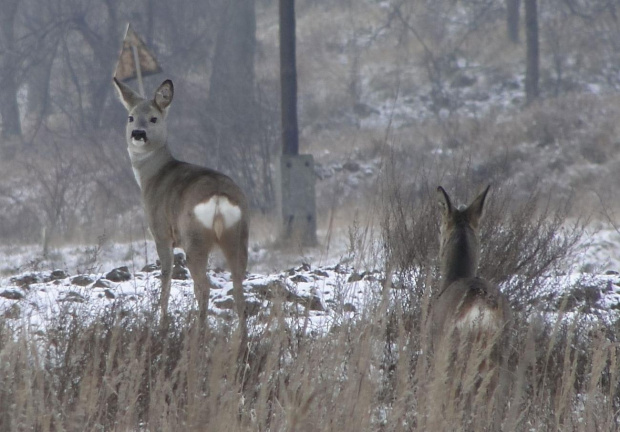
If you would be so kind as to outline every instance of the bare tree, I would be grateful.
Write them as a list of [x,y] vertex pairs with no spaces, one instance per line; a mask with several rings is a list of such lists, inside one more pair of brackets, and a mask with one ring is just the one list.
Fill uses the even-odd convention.
[[19,4],[19,0],[4,0],[1,5],[2,11],[0,14],[0,72],[2,77],[0,80],[0,114],[2,118],[2,138],[9,139],[21,136],[21,125],[17,97],[17,93],[19,85],[19,65],[20,57],[15,33],[16,27],[16,20]]
[[262,208],[269,207],[272,201],[271,180],[268,168],[270,161],[271,149],[275,141],[270,131],[273,120],[270,116],[270,108],[262,105],[255,80],[256,28],[255,0],[230,0],[222,3],[218,31],[212,59],[208,98],[206,104],[206,120],[199,129],[203,135],[201,142],[206,142],[209,147],[209,164],[233,176],[246,192],[251,203]]
[[[65,51],[67,67],[74,69],[73,81],[77,91],[83,95],[82,106],[83,110],[80,125],[81,129],[101,126],[101,112],[110,93],[110,86],[109,79],[111,68],[115,63],[118,52],[117,43],[124,27],[125,23],[118,19],[120,0],[106,0],[95,5],[85,2],[71,9],[68,28],[69,32],[65,40],[67,44],[74,41],[70,36],[77,36],[81,49],[71,49],[67,46]],[[93,54],[87,56],[89,52]]]
[[514,43],[519,43],[519,34],[520,12],[520,0],[506,0],[506,16],[507,32],[509,40]]
[[254,64],[256,45],[256,21],[254,0],[230,0],[222,4],[221,17],[213,59],[209,90],[209,103],[211,110],[211,118],[217,136],[225,145],[236,141],[239,137],[239,133],[244,134],[252,129],[255,117],[255,75]]

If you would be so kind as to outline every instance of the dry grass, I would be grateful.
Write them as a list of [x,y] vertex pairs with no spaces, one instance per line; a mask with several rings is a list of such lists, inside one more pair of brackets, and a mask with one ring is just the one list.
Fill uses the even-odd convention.
[[[432,290],[438,285],[438,209],[434,199],[436,186],[441,183],[458,192],[459,202],[466,202],[486,184],[477,184],[471,155],[449,165],[417,153],[411,154],[402,149],[393,151],[387,161],[381,188],[384,206],[383,235],[387,262],[405,289],[400,293],[401,311],[391,309],[390,324],[386,329],[386,342],[398,340],[402,334],[419,336],[407,339],[407,344],[413,344],[411,355],[414,375],[409,403],[417,409],[413,430],[501,430],[527,430],[612,430],[618,427],[619,384],[610,377],[617,373],[619,348],[614,329],[573,313],[564,314],[568,304],[548,304],[540,297],[546,276],[557,274],[567,268],[575,247],[584,232],[585,222],[571,218],[570,198],[534,192],[524,197],[516,185],[497,181],[492,189],[481,228],[482,253],[480,275],[503,286],[517,315],[515,328],[507,350],[509,358],[507,393],[489,396],[479,389],[492,389],[490,382],[481,381],[476,371],[486,355],[479,349],[460,349],[456,361],[450,355],[436,355],[434,360],[416,354],[429,352],[423,331]],[[400,180],[400,174],[412,160],[417,174],[411,183]],[[594,418],[599,402],[615,413],[600,421]],[[400,355],[390,349],[389,368],[398,368]],[[541,318],[540,310],[556,310],[554,314]],[[446,373],[457,364],[456,377]],[[399,378],[394,380],[394,387],[400,386]]]
[[167,334],[159,334],[150,314],[120,314],[114,310],[103,311],[94,324],[86,326],[78,316],[62,315],[45,334],[12,329],[4,322],[0,327],[0,429],[4,431],[92,431],[96,430],[139,431],[150,430],[313,431],[489,430],[493,413],[500,412],[504,430],[615,430],[618,426],[620,358],[620,344],[598,326],[585,323],[579,317],[521,324],[511,350],[511,385],[507,394],[508,406],[482,404],[479,399],[468,405],[456,396],[456,387],[475,379],[471,374],[445,385],[443,376],[432,377],[424,335],[409,327],[399,297],[388,292],[355,319],[321,335],[306,335],[287,325],[286,310],[277,302],[255,327],[249,357],[238,367],[234,327],[216,326],[204,333],[190,315],[177,317]]
[[[510,346],[507,392],[489,401],[483,393],[466,389],[487,388],[487,384],[476,385],[480,351],[473,350],[461,360],[465,367],[458,379],[447,380],[437,363],[442,357],[431,357],[425,325],[430,295],[436,276],[436,232],[434,200],[419,199],[423,192],[406,194],[399,184],[386,175],[384,192],[383,253],[368,246],[368,260],[386,255],[390,270],[402,281],[398,286],[381,288],[366,308],[320,334],[305,332],[304,317],[295,314],[277,298],[251,324],[249,354],[240,361],[235,323],[213,321],[208,331],[198,325],[192,312],[175,316],[169,329],[162,334],[151,313],[108,308],[88,325],[82,317],[66,312],[41,333],[0,320],[0,430],[5,431],[113,431],[382,431],[578,430],[583,431],[616,430],[620,424],[620,345],[613,329],[578,314],[558,312],[542,318],[528,302],[538,284],[539,273],[549,271],[571,252],[571,240],[556,240],[564,212],[540,207],[538,199],[514,206],[513,217],[506,215],[508,189],[494,189],[483,232],[485,277],[502,282],[508,274],[517,274],[525,283],[513,287],[510,300],[519,312]],[[351,245],[370,246],[365,227],[352,225]],[[503,262],[490,259],[501,251],[512,251]],[[419,185],[436,183],[419,175]]]
[[[616,430],[620,427],[620,347],[618,331],[575,314],[556,314],[540,319],[534,297],[543,274],[557,270],[581,232],[581,224],[565,233],[568,211],[563,206],[571,189],[603,187],[615,191],[607,182],[617,171],[617,109],[613,101],[599,97],[569,96],[542,103],[505,119],[492,113],[477,119],[450,118],[416,122],[415,126],[393,131],[359,129],[345,121],[358,97],[355,83],[373,70],[362,96],[412,94],[428,82],[420,43],[398,22],[368,47],[354,45],[389,22],[372,3],[308,1],[299,29],[301,122],[308,127],[301,144],[320,158],[326,150],[343,157],[371,150],[387,135],[400,143],[384,161],[378,201],[361,205],[382,213],[383,252],[377,252],[364,227],[351,228],[351,245],[368,247],[367,261],[385,262],[400,282],[399,289],[386,288],[368,309],[358,311],[356,317],[320,335],[306,333],[291,322],[287,308],[276,300],[253,327],[249,357],[239,364],[234,324],[219,324],[204,333],[190,313],[176,317],[168,331],[162,335],[150,313],[103,310],[92,325],[69,313],[60,316],[44,333],[16,327],[0,318],[0,431],[70,431],[396,431],[491,430],[495,410],[505,431]],[[424,328],[430,294],[436,280],[437,231],[433,190],[440,182],[464,200],[486,181],[494,184],[483,231],[482,275],[499,283],[511,280],[509,296],[519,316],[509,350],[511,383],[505,404],[468,403],[455,396],[459,387],[476,379],[471,371],[449,385],[433,369]],[[125,154],[117,135],[101,137],[101,142],[117,142],[107,154],[87,160],[96,168],[74,162],[77,170],[66,189],[79,191],[67,197],[56,234],[65,238],[83,213],[97,215],[88,220],[109,220],[107,201],[96,203],[97,197],[110,198],[114,216],[137,201],[137,188],[120,200],[112,199],[133,180],[127,164],[118,164],[116,154]],[[506,50],[498,34],[504,30],[495,21],[462,47],[467,59],[498,70],[498,75],[512,76],[517,48]],[[16,221],[2,237],[21,236],[42,224],[43,199],[65,199],[43,191],[33,197],[8,195],[15,189],[7,183],[0,192],[12,212],[1,221]],[[276,55],[277,27],[271,17],[263,34],[264,48],[257,71],[267,90],[278,87],[272,60]],[[36,171],[40,184],[62,184],[63,176],[49,182],[44,176],[68,161],[63,157],[46,165],[44,157],[31,163],[33,170],[15,169],[16,182]],[[80,179],[91,177],[102,161],[114,161],[103,169],[108,190],[85,194]],[[430,33],[423,35],[438,59],[455,52],[454,41],[433,41]],[[557,190],[557,201],[547,208],[547,191]],[[83,144],[77,138],[64,155]],[[584,175],[574,175],[574,166],[585,167]],[[263,237],[269,239],[269,223],[265,223]],[[538,182],[545,192],[542,196],[534,191]],[[337,212],[348,207],[331,206]]]

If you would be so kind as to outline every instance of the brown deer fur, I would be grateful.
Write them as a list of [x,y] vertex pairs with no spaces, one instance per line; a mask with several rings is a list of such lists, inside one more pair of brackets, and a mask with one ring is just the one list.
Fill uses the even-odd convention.
[[218,246],[225,256],[232,274],[234,296],[241,323],[245,328],[245,304],[242,285],[247,265],[248,221],[248,205],[244,193],[229,177],[217,171],[177,160],[172,155],[167,144],[166,116],[174,94],[173,82],[166,79],[156,91],[152,99],[145,99],[115,78],[114,85],[129,115],[126,130],[126,139],[132,167],[142,194],[142,199],[150,230],[154,238],[161,265],[162,277],[160,302],[162,318],[166,317],[170,292],[174,247],[182,248],[186,254],[187,264],[194,282],[194,290],[202,320],[206,319],[210,288],[210,281],[206,273],[208,258],[213,246]]

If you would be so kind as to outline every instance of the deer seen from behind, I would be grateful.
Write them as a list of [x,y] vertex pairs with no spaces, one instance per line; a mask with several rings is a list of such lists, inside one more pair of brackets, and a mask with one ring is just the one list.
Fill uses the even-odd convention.
[[502,397],[506,390],[505,380],[509,330],[512,314],[508,299],[495,284],[477,276],[480,254],[480,242],[479,227],[490,185],[473,200],[469,206],[455,207],[446,191],[440,185],[436,191],[441,210],[440,235],[440,268],[441,284],[430,305],[430,340],[434,353],[435,374],[439,379],[441,390],[450,392],[451,399],[441,395],[441,400],[458,405],[460,410],[469,413],[476,409],[488,409],[485,415],[496,415],[497,411],[493,404],[501,404]]
[[199,306],[201,322],[205,323],[210,293],[210,281],[206,273],[209,254],[215,245],[221,249],[230,268],[233,282],[233,294],[239,316],[242,335],[245,335],[245,304],[242,284],[247,266],[248,224],[248,205],[244,193],[228,176],[211,169],[180,161],[174,158],[168,146],[166,120],[169,107],[173,99],[174,89],[172,81],[166,80],[156,89],[153,99],[145,99],[125,84],[114,78],[114,86],[128,113],[126,129],[126,138],[130,160],[135,177],[140,189],[149,228],[154,238],[161,266],[161,290],[160,305],[163,321],[167,317],[173,262],[173,248],[178,247],[184,250],[188,267],[194,283],[194,292]]

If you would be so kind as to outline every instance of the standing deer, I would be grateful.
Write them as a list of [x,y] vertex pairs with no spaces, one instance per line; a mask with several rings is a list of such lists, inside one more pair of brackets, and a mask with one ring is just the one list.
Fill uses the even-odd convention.
[[160,303],[162,319],[166,318],[170,292],[173,261],[173,247],[180,247],[186,252],[187,265],[194,282],[194,291],[199,307],[202,323],[206,318],[211,283],[206,273],[209,253],[216,244],[225,256],[231,271],[233,283],[233,293],[239,316],[241,328],[245,332],[245,304],[242,284],[247,266],[248,223],[248,205],[244,193],[229,177],[217,171],[175,159],[168,148],[166,120],[168,109],[173,99],[174,89],[171,79],[164,81],[155,92],[153,99],[149,100],[142,97],[126,85],[114,78],[114,85],[122,102],[129,114],[126,129],[126,139],[133,172],[140,189],[149,227],[154,238],[161,265],[161,292]]
[[477,196],[469,206],[454,207],[449,196],[440,185],[437,192],[442,215],[440,229],[440,263],[441,283],[439,291],[431,301],[430,326],[431,343],[435,352],[435,364],[443,364],[444,372],[438,372],[444,379],[449,376],[456,382],[453,394],[477,396],[481,393],[492,394],[504,380],[506,368],[507,339],[512,312],[507,298],[496,285],[476,276],[480,257],[479,223],[483,214],[485,200],[490,186]]

